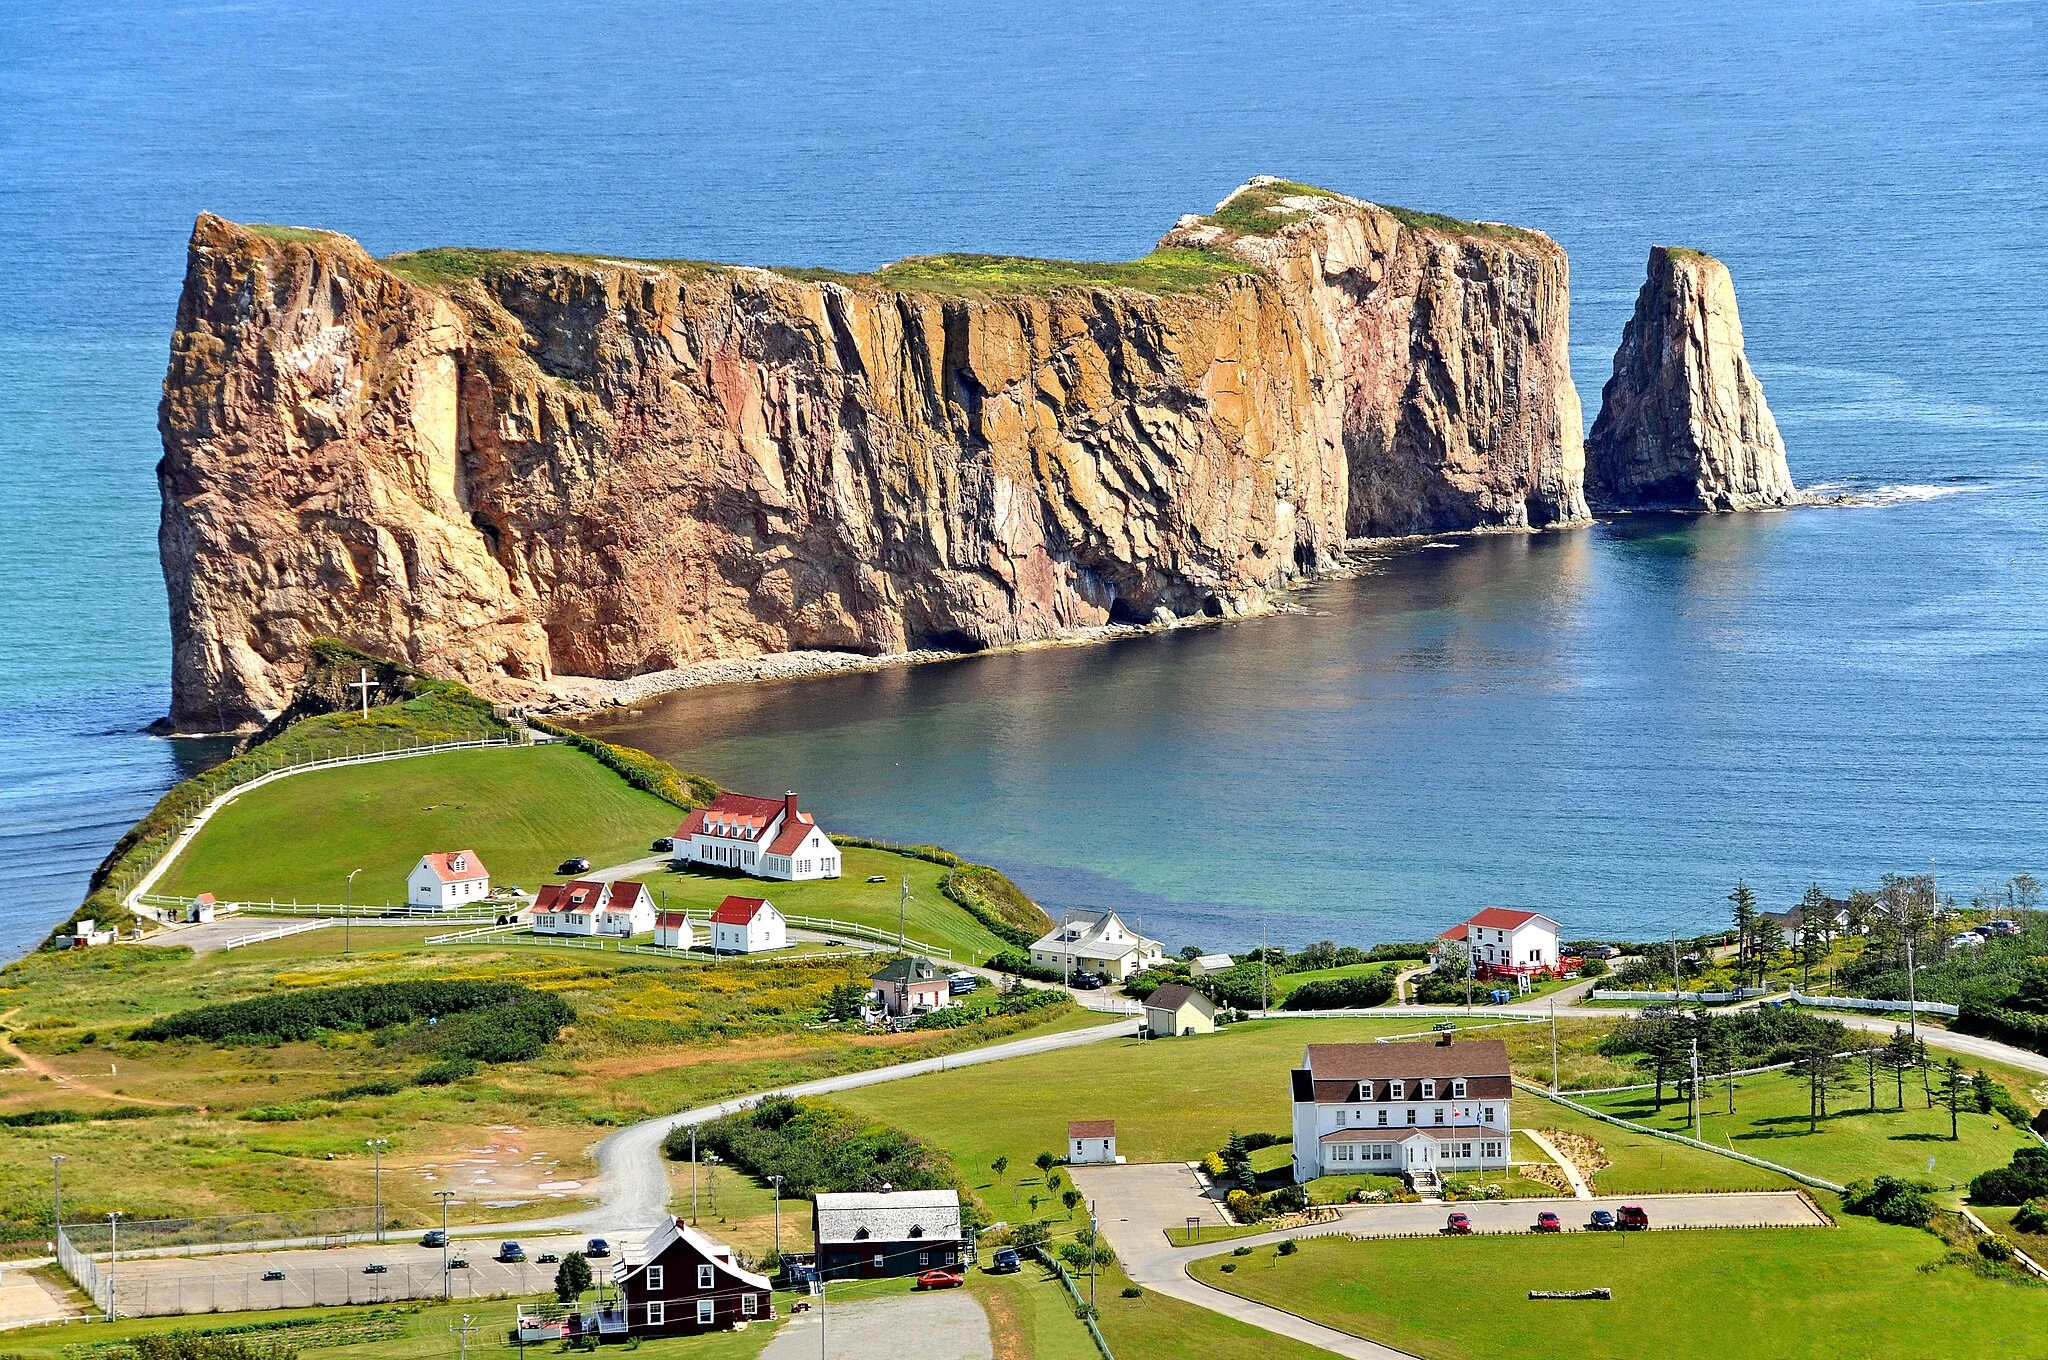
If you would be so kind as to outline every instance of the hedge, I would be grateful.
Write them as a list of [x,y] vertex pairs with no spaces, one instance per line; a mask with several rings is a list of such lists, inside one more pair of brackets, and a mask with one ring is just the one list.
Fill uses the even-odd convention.
[[1304,983],[1287,996],[1280,1007],[1284,1010],[1303,1011],[1377,1007],[1393,997],[1394,985],[1391,979],[1378,975],[1334,979],[1318,979]]
[[559,739],[596,759],[631,785],[685,810],[691,810],[709,803],[721,792],[720,786],[706,777],[679,771],[672,765],[642,750],[601,741],[536,718],[529,718],[527,724]]
[[2048,1054],[2048,1017],[2025,1012],[2015,1011],[1966,1000],[1960,1004],[1960,1013],[1953,1027],[1959,1031],[1996,1039],[2030,1049],[2034,1052]]
[[560,1022],[566,1024],[574,1015],[561,1000],[515,984],[468,981],[405,981],[387,983],[297,990],[187,1010],[149,1022],[132,1032],[133,1039],[155,1041],[191,1037],[216,1043],[308,1040],[322,1030],[378,1030],[416,1021],[543,1001],[565,1013]]

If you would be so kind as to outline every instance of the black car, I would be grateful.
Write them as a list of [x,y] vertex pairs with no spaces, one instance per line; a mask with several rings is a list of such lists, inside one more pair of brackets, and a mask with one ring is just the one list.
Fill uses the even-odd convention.
[[559,1263],[560,1259],[559,1254],[552,1252],[543,1252],[534,1259],[539,1264],[554,1264]]
[[270,1269],[263,1272],[262,1279],[267,1282],[274,1281],[281,1281],[285,1279],[285,1272],[280,1269]]
[[656,852],[672,852],[675,848],[674,838],[668,837],[661,837],[652,842],[651,849]]
[[1102,989],[1105,985],[1105,980],[1102,976],[1090,973],[1080,973],[1073,976],[1071,984],[1073,988],[1081,990],[1095,990]]
[[426,1231],[421,1240],[420,1245],[427,1248],[441,1248],[447,1245],[448,1239],[444,1231],[436,1229]]
[[387,1266],[382,1263],[373,1263],[366,1265],[363,1269],[363,1273],[369,1275],[379,1275],[387,1273]]
[[1586,1228],[1591,1231],[1611,1231],[1616,1229],[1616,1221],[1612,1212],[1604,1209],[1595,1209],[1591,1214]]
[[611,1253],[611,1249],[607,1240],[600,1237],[588,1239],[584,1254],[587,1258],[598,1259],[609,1257]]
[[558,866],[557,873],[570,874],[588,872],[592,867],[589,858],[577,856],[565,860]]
[[498,1253],[495,1259],[502,1263],[510,1263],[523,1262],[526,1258],[523,1248],[517,1241],[507,1240],[502,1242]]

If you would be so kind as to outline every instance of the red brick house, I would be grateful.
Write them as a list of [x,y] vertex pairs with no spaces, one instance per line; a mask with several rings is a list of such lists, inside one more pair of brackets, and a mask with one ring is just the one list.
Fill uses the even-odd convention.
[[611,1272],[619,1297],[598,1320],[600,1333],[615,1332],[622,1312],[625,1333],[634,1336],[670,1336],[693,1335],[774,1317],[770,1280],[736,1265],[731,1249],[676,1219],[655,1230],[641,1245],[624,1247]]

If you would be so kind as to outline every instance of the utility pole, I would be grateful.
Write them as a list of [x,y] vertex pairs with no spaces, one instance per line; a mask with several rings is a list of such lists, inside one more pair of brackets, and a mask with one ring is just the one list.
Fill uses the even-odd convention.
[[1269,964],[1266,952],[1269,945],[1269,934],[1267,924],[1262,917],[1261,974],[1261,1016],[1265,1016],[1269,1009]]
[[344,954],[350,953],[350,934],[353,880],[363,869],[358,868],[349,872],[345,894],[344,917]]
[[374,1240],[379,1243],[383,1243],[384,1223],[381,1208],[381,1153],[388,1145],[388,1140],[383,1138],[366,1139],[366,1145],[373,1153],[374,1211],[373,1229]]
[[697,1131],[696,1125],[691,1124],[691,1139],[692,1203],[691,1222],[694,1227],[698,1220],[698,1176]]
[[779,1174],[769,1176],[774,1192],[774,1251],[780,1262],[779,1189],[784,1177]]
[[1691,1100],[1693,1112],[1694,1138],[1699,1141],[1702,1137],[1701,1125],[1702,1115],[1700,1095],[1700,1080],[1697,1036],[1691,1040],[1690,1049],[1691,1079],[1690,1086]]
[[109,1323],[117,1320],[117,1299],[115,1274],[118,1260],[118,1219],[121,1215],[121,1211],[110,1211],[107,1216],[110,1224],[110,1251],[107,1276],[107,1315]]
[[452,1297],[452,1274],[449,1261],[450,1249],[448,1238],[448,1212],[449,1202],[455,1192],[448,1190],[440,1190],[433,1193],[441,1201],[444,1301]]
[[467,1339],[469,1334],[476,1331],[482,1330],[481,1325],[472,1325],[472,1315],[465,1314],[459,1327],[451,1325],[448,1330],[452,1333],[459,1333],[461,1339],[460,1343],[459,1360],[466,1360]]
[[346,685],[347,688],[360,691],[361,703],[361,716],[367,721],[370,691],[381,689],[381,685],[368,680],[366,666],[358,670],[360,675],[359,681]]
[[1678,995],[1683,989],[1677,940],[1674,932],[1671,942],[1674,979],[1674,1001],[1681,999]]
[[905,952],[905,916],[910,895],[910,887],[907,874],[902,877],[901,891],[899,899],[899,937],[898,944],[899,952]]
[[61,1165],[68,1158],[64,1155],[52,1155],[50,1159],[53,1166],[53,1240],[61,1228]]
[[1915,986],[1912,941],[1909,935],[1905,943],[1909,1009],[1909,1033],[1917,1041],[1917,1007],[1915,1003]]
[[1090,1201],[1090,1277],[1089,1306],[1091,1319],[1096,1315],[1096,1262],[1099,1251],[1098,1240],[1098,1222],[1095,1201]]

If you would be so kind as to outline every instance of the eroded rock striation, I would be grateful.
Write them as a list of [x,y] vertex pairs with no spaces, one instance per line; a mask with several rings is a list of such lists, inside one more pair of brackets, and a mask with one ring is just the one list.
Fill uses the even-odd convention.
[[1532,528],[1584,519],[1581,419],[1567,360],[1568,271],[1563,250],[1539,233],[1389,210],[1323,191],[1260,178],[1206,216],[1185,218],[1147,259],[1114,266],[953,256],[907,260],[869,276],[507,252],[428,251],[377,261],[343,235],[198,219],[160,412],[163,557],[174,629],[173,722],[186,731],[256,725],[291,701],[312,638],[332,636],[509,699],[543,698],[558,676],[617,679],[714,659],[818,648],[871,654],[1012,644],[1106,623],[1257,610],[1274,588],[1339,562],[1347,538],[1479,528]]
[[1586,447],[1588,497],[1599,508],[1731,511],[1792,505],[1800,500],[1761,383],[1747,362],[1732,278],[1723,263],[1696,250],[1653,246],[1647,276],[1626,329]]

